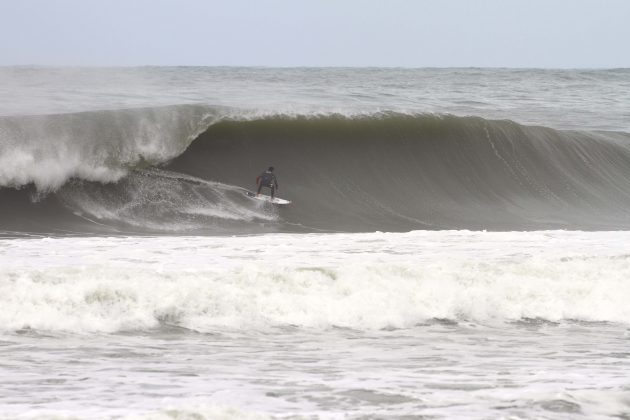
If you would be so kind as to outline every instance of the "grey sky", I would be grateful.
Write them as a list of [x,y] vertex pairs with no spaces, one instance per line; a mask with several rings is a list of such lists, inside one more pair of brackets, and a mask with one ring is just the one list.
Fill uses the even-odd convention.
[[630,0],[235,0],[0,0],[0,65],[212,65],[309,66],[330,66],[485,67],[630,67]]

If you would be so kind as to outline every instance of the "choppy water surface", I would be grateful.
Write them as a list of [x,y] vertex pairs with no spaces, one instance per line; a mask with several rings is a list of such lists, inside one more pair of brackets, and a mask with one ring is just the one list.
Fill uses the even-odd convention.
[[438,418],[471,417],[560,418],[621,416],[630,413],[628,297],[628,233],[540,232],[523,233],[413,232],[404,234],[272,235],[224,238],[209,237],[9,239],[1,241],[3,326],[0,406],[4,416],[45,417],[49,416],[183,418],[194,415],[210,418],[307,417],[331,418],[428,416]]
[[341,418],[405,418],[412,416],[435,418],[598,418],[626,416],[630,410],[627,357],[629,335],[627,326],[573,322],[556,324],[533,320],[494,327],[463,322],[434,321],[405,330],[383,331],[359,331],[349,330],[307,331],[289,327],[274,329],[265,333],[231,333],[197,334],[164,328],[148,333],[82,337],[25,335],[4,337],[2,344],[3,364],[2,386],[5,391],[0,401],[5,416],[41,417],[68,414],[82,418],[125,417],[160,418],[248,418],[252,417]]
[[0,67],[0,84],[5,101],[0,105],[0,115],[32,115],[187,104],[223,105],[269,113],[305,114],[392,111],[416,113],[445,113],[514,120],[521,123],[573,129],[599,129],[629,131],[630,126],[627,104],[630,100],[630,69],[588,70],[500,69],[471,68],[467,69],[321,68],[155,67],[120,68],[78,68]]

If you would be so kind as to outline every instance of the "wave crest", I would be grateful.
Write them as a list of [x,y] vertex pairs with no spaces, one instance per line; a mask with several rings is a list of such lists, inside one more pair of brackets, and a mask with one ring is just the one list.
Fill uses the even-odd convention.
[[38,191],[54,191],[73,178],[106,183],[117,181],[134,168],[151,166],[175,157],[185,150],[192,140],[210,124],[214,114],[211,108],[191,105],[140,109],[84,112],[80,113],[40,116],[0,117],[0,142],[3,152],[0,156],[0,185],[7,187],[21,187],[33,183]]

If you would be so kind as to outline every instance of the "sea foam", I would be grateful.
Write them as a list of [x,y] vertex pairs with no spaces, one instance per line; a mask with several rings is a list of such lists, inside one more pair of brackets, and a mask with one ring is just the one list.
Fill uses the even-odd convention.
[[0,328],[6,332],[25,329],[74,332],[109,332],[152,329],[167,325],[205,332],[220,330],[265,330],[276,327],[328,329],[334,327],[358,329],[408,328],[433,319],[479,322],[505,322],[525,319],[630,322],[629,296],[630,256],[622,250],[628,233],[539,232],[527,233],[415,232],[406,234],[278,235],[226,238],[80,238],[12,240],[2,242],[0,280],[1,303]]

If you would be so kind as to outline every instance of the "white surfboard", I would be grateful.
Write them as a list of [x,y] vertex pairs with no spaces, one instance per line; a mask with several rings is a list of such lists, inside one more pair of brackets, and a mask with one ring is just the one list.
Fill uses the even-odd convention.
[[255,193],[248,191],[246,193],[247,196],[252,198],[258,200],[275,204],[282,205],[287,205],[291,203],[291,201],[276,197],[275,196],[272,200],[270,196],[269,196],[262,194],[258,195]]

